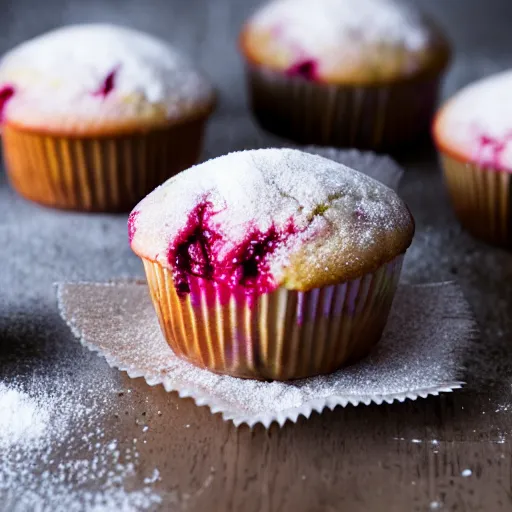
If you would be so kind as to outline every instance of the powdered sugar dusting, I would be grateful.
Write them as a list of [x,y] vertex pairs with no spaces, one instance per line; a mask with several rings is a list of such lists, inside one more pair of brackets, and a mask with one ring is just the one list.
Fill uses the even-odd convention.
[[452,284],[399,288],[385,334],[370,356],[357,364],[329,375],[289,382],[262,382],[219,375],[197,368],[175,356],[164,340],[145,284],[125,284],[63,284],[59,286],[59,302],[61,314],[85,346],[105,356],[109,364],[127,372],[132,377],[144,377],[150,385],[162,384],[167,391],[176,390],[183,397],[190,396],[200,405],[208,405],[214,413],[221,412],[226,420],[253,425],[260,422],[268,427],[274,420],[282,424],[288,419],[295,421],[299,415],[309,416],[313,410],[319,411],[339,405],[379,403],[427,396],[459,387],[460,355],[474,335],[475,323],[459,288]]
[[[113,510],[129,511],[134,510],[152,510],[162,501],[153,488],[158,479],[158,468],[151,468],[141,487],[134,488],[132,483],[136,475],[138,455],[136,443],[127,449],[121,449],[118,439],[108,436],[100,425],[104,417],[113,413],[108,395],[118,398],[118,391],[107,384],[98,382],[86,389],[73,376],[65,376],[55,379],[35,375],[31,383],[22,388],[16,380],[0,383],[0,450],[2,454],[0,466],[0,494],[3,508],[16,512],[51,509],[56,512],[105,512]],[[34,472],[34,460],[41,470]]]
[[439,140],[445,147],[452,148],[469,160],[500,169],[512,170],[512,71],[506,71],[481,80],[465,88],[452,99],[441,112],[436,124],[436,134]]
[[[139,254],[172,269],[168,251],[185,230],[198,205],[209,203],[208,230],[215,231],[214,265],[225,265],[226,258],[231,258],[244,243],[248,233],[256,230],[263,234],[273,229],[288,235],[280,241],[279,247],[268,256],[268,262],[277,284],[285,282],[291,286],[304,287],[304,280],[314,280],[313,274],[317,271],[335,274],[341,269],[349,274],[352,267],[361,270],[365,257],[387,262],[406,249],[412,236],[412,220],[406,206],[391,189],[367,176],[326,158],[290,149],[269,149],[233,153],[198,165],[169,180],[146,197],[135,209],[138,213],[132,227],[132,248]],[[302,270],[308,275],[297,276],[288,264],[295,258],[300,258]],[[292,221],[294,229],[288,230]]]
[[36,442],[44,436],[49,419],[49,412],[39,403],[21,390],[14,387],[9,387],[0,382],[0,450],[5,450],[15,445],[24,444],[28,444]]
[[412,6],[397,0],[317,0],[313,2],[309,0],[275,0],[257,12],[251,21],[257,29],[268,30],[274,39],[290,51],[296,64],[302,61],[315,62],[322,68],[326,65],[326,60],[333,59],[340,63],[345,58],[345,65],[350,65],[349,60],[359,57],[361,53],[383,46],[402,48],[412,53],[423,51],[432,43],[432,29],[425,18]]
[[399,166],[397,162],[387,155],[377,154],[370,151],[359,151],[354,149],[342,150],[336,148],[312,146],[307,146],[302,148],[304,151],[324,157],[337,162],[345,166],[356,170],[382,183],[396,192],[398,192],[399,185],[404,173],[403,168]]
[[395,0],[359,0],[355,2],[348,0],[318,0],[313,3],[309,0],[277,0],[269,4],[256,14],[253,21],[257,24],[283,24],[277,35],[297,40],[304,47],[314,52],[330,46],[342,45],[347,42],[351,42],[355,39],[375,43],[401,44],[412,50],[419,50],[427,44],[429,33],[424,24],[420,13],[406,3]]
[[6,113],[8,119],[33,125],[43,123],[46,128],[51,121],[63,124],[79,121],[93,122],[97,119],[129,119],[135,117],[162,117],[170,120],[209,108],[213,94],[211,86],[193,67],[189,61],[164,42],[132,29],[103,24],[67,26],[26,42],[6,54],[0,64],[0,83],[16,87],[16,95],[9,103]]

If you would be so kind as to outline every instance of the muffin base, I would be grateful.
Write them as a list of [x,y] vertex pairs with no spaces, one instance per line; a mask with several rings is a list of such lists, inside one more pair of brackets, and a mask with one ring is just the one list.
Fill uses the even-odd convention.
[[511,173],[486,166],[482,166],[474,163],[460,161],[442,152],[441,157],[445,180],[456,215],[463,226],[476,237],[495,245],[512,248],[512,202]]
[[264,380],[289,380],[329,373],[366,355],[380,339],[387,320],[400,275],[403,255],[373,272],[353,281],[303,292],[280,288],[269,294],[260,295],[248,294],[246,289],[240,286],[235,289],[198,278],[190,278],[190,293],[180,298],[175,289],[171,271],[152,261],[143,259],[151,296],[164,335],[171,349],[179,356],[198,366],[220,374]]
[[418,78],[384,85],[368,86],[351,86],[320,84],[297,77],[289,77],[282,73],[250,64],[247,68],[249,91],[253,113],[262,127],[271,132],[299,143],[339,147],[352,147],[360,149],[380,149],[394,147],[417,138],[429,128],[437,103],[441,75]]
[[206,118],[180,124],[128,135],[89,137],[56,136],[22,129],[6,124],[2,132],[3,151],[8,177],[14,189],[25,198],[48,207],[89,212],[127,212],[156,187],[170,177],[191,166],[199,160]]

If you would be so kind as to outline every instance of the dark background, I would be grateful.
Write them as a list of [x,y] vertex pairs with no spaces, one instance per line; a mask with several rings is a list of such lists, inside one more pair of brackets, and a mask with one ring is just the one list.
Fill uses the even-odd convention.
[[[509,412],[512,366],[512,255],[472,239],[460,229],[448,204],[435,153],[427,141],[396,156],[408,171],[401,192],[417,219],[417,235],[406,261],[403,280],[422,283],[457,278],[473,308],[481,329],[481,339],[466,356],[466,391],[412,403],[340,409],[278,429],[235,429],[207,411],[160,389],[151,389],[139,379],[132,381],[75,342],[57,313],[54,281],[104,281],[112,278],[142,275],[142,267],[127,245],[126,216],[89,216],[44,210],[15,196],[0,172],[0,380],[28,385],[38,375],[49,381],[66,374],[76,381],[78,398],[87,402],[97,381],[133,391],[121,399],[105,394],[122,413],[122,421],[112,424],[101,418],[110,435],[122,440],[129,435],[142,411],[148,411],[153,434],[141,448],[139,468],[158,466],[163,478],[156,486],[164,497],[165,511],[171,505],[177,510],[292,511],[343,510],[428,510],[431,503],[442,503],[443,510],[511,510],[512,422]],[[97,21],[125,24],[168,40],[193,58],[205,70],[220,91],[220,105],[209,126],[204,157],[216,156],[235,149],[282,144],[256,128],[245,105],[242,64],[236,49],[236,36],[243,21],[256,5],[257,1],[227,0],[110,1],[20,0],[0,3],[0,53],[25,40],[62,24]],[[417,3],[435,15],[451,36],[457,54],[445,84],[445,97],[472,80],[512,66],[512,0],[422,0]],[[0,485],[0,510],[9,510],[23,492],[22,481],[8,492]],[[41,469],[36,460],[17,463],[35,472]],[[150,416],[158,409],[175,411],[171,418]],[[462,469],[473,468],[473,478],[461,478]],[[0,455],[0,477],[8,461]],[[59,439],[55,446],[66,446],[66,439]],[[210,467],[216,468],[212,478],[208,477]],[[436,440],[435,454],[429,447]]]

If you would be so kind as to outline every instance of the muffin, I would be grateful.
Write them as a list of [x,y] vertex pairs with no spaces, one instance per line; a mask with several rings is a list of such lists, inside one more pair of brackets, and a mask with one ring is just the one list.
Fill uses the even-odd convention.
[[462,224],[474,235],[482,239],[495,244],[508,247],[512,247],[512,205],[511,184],[512,162],[512,71],[507,71],[479,81],[465,88],[458,93],[441,108],[434,122],[433,131],[435,141],[441,156],[445,179],[456,214]]
[[428,129],[436,105],[440,80],[450,60],[450,48],[446,39],[434,22],[411,6],[396,0],[274,0],[255,13],[242,30],[240,38],[241,50],[247,64],[249,93],[254,114],[262,126],[272,132],[300,143],[369,149],[389,148],[412,140]]
[[145,34],[130,29],[101,24],[89,24],[64,27],[35,38],[11,50],[0,60],[0,105],[3,152],[9,178],[16,191],[26,198],[44,205],[59,208],[89,211],[128,211],[142,198],[172,175],[191,166],[198,160],[205,123],[214,106],[214,93],[211,86],[188,61],[165,43]]
[[271,380],[288,380],[331,372],[366,355],[378,341],[385,326],[399,277],[403,256],[413,237],[414,223],[408,208],[391,189],[364,175],[329,159],[291,149],[268,149],[233,153],[198,165],[170,179],[144,199],[130,214],[128,230],[132,249],[143,261],[152,298],[165,339],[176,354],[196,365],[215,372],[238,377]]

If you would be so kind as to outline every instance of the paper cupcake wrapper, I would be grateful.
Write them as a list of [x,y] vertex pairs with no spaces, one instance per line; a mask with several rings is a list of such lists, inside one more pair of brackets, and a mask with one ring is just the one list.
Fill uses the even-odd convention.
[[441,76],[398,82],[389,85],[369,86],[347,86],[320,84],[297,77],[289,77],[282,73],[255,66],[248,66],[247,71],[252,110],[264,129],[302,144],[369,149],[389,148],[412,140],[428,129],[436,107]]
[[9,179],[15,190],[25,198],[47,206],[64,209],[105,212],[128,211],[140,200],[168,178],[196,163],[200,155],[205,119],[131,135],[89,137],[73,137],[55,136],[22,130],[6,125],[2,134],[4,156]]
[[403,256],[398,256],[395,260],[360,278],[344,283],[303,292],[280,288],[269,294],[248,294],[244,287],[233,287],[194,277],[189,278],[190,293],[181,298],[176,292],[171,271],[154,262],[143,260],[150,291],[162,330],[170,346],[177,355],[198,366],[214,372],[238,377],[268,380],[289,380],[329,373],[366,355],[380,339],[387,320],[401,271]]
[[167,391],[175,391],[182,397],[191,397],[197,405],[208,407],[236,425],[246,424],[251,427],[259,423],[268,428],[274,422],[282,425],[287,421],[296,422],[299,417],[341,406],[411,400],[450,391],[461,387],[463,356],[477,335],[475,320],[459,287],[452,283],[417,286],[399,285],[383,337],[368,357],[351,366],[329,374],[301,380],[267,382],[219,375],[197,367],[176,356],[165,341],[157,320],[146,283],[63,283],[58,286],[58,299],[61,315],[84,346],[104,357],[111,366],[127,372],[131,378],[143,377],[150,386],[162,384]]
[[512,206],[511,173],[473,163],[467,163],[461,162],[445,154],[441,154],[445,180],[455,212],[462,225],[475,236],[493,244],[512,248]]

